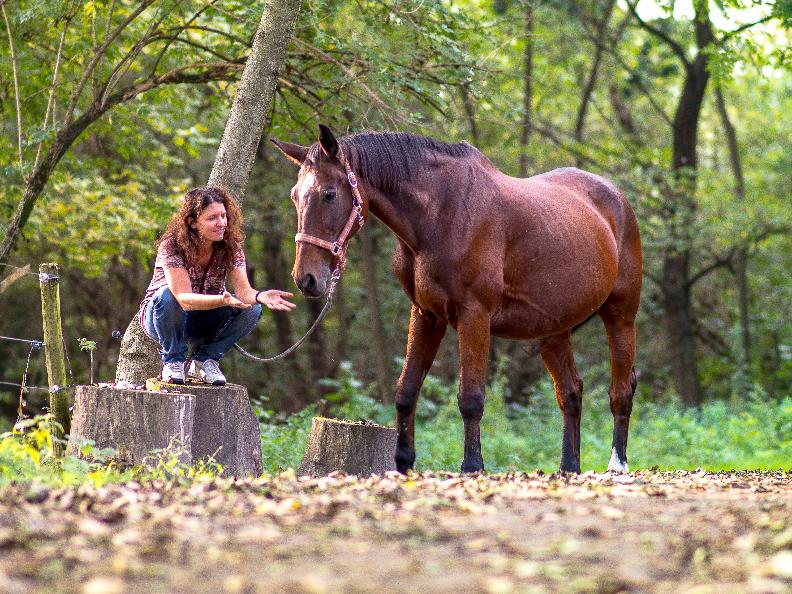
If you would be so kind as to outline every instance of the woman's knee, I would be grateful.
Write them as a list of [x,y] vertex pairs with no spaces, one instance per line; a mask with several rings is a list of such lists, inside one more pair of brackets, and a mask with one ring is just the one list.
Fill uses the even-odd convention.
[[152,299],[153,304],[159,309],[165,309],[176,308],[183,309],[167,285],[165,285],[156,291]]

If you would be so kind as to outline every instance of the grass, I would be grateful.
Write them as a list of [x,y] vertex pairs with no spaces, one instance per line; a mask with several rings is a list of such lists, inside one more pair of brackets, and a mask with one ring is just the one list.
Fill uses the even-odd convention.
[[[628,452],[631,469],[702,469],[709,471],[744,469],[790,469],[792,465],[792,395],[774,399],[755,389],[738,404],[716,401],[697,409],[684,408],[675,402],[655,403],[643,401],[639,387],[632,414]],[[185,465],[167,452],[160,452],[154,465],[122,469],[112,463],[112,451],[96,449],[90,442],[84,445],[83,452],[91,461],[71,456],[52,457],[51,419],[47,416],[30,420],[17,430],[0,435],[0,487],[12,483],[31,483],[58,486],[164,479],[189,482],[197,478],[217,476],[221,469],[213,464]],[[560,457],[561,421],[550,382],[539,383],[526,406],[505,404],[503,376],[497,374],[488,388],[486,407],[481,429],[483,455],[488,472],[545,470],[556,471]],[[456,404],[456,386],[444,384],[433,376],[426,377],[416,419],[416,470],[458,470],[462,457],[462,423]],[[253,406],[259,418],[265,472],[274,473],[299,466],[317,407],[310,407],[284,419],[260,406]],[[612,420],[605,386],[598,386],[585,391],[581,437],[582,470],[605,471],[610,455]],[[331,405],[331,416],[346,419],[367,419],[393,426],[394,407],[378,404],[347,367],[339,380],[332,381],[333,392],[327,397]]]
[[[660,404],[642,401],[639,387],[632,414],[628,450],[630,469],[703,469],[709,471],[744,469],[787,469],[792,467],[792,396],[774,399],[756,390],[737,405],[717,400],[698,409],[683,408],[677,401]],[[503,379],[497,375],[489,386],[481,430],[483,455],[488,472],[543,470],[549,472],[557,470],[560,459],[561,419],[550,382],[539,383],[527,407],[505,404]],[[456,386],[445,385],[430,375],[424,385],[416,419],[416,470],[439,469],[458,471],[462,456],[463,425],[456,404]],[[605,471],[610,455],[613,423],[606,386],[601,385],[585,391],[581,436],[581,465],[583,470]],[[271,414],[262,416],[262,444],[266,471],[273,472],[298,465],[309,434],[314,409],[309,408],[277,424]],[[394,419],[393,407],[378,405],[348,371],[329,398],[336,402],[333,416],[349,419],[370,419],[392,426]]]

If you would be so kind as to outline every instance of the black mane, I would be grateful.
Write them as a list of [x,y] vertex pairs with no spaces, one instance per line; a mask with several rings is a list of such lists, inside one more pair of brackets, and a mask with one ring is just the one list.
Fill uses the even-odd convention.
[[[436,155],[443,155],[452,157],[483,156],[476,148],[465,142],[451,144],[438,141],[431,138],[400,132],[362,132],[343,137],[338,140],[354,171],[373,185],[386,192],[394,191],[402,181],[415,177],[426,170]],[[319,147],[316,143],[308,155],[313,159],[318,157]]]

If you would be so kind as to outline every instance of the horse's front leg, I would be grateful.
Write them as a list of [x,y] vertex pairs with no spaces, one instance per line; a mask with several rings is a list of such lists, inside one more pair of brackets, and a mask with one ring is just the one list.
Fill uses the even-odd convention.
[[464,426],[464,457],[461,467],[461,472],[476,472],[484,469],[480,440],[480,422],[484,412],[485,389],[490,339],[490,314],[483,308],[479,310],[468,310],[460,317],[457,327],[460,357],[460,383],[458,397],[458,403]]
[[398,472],[404,473],[413,468],[415,458],[414,437],[415,414],[419,391],[426,375],[431,367],[438,348],[448,326],[431,314],[425,314],[414,305],[412,305],[406,354],[401,374],[397,386],[396,404],[397,444],[395,459]]

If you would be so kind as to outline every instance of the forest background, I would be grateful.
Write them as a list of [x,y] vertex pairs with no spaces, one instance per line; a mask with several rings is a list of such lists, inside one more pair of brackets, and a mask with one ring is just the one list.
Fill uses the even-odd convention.
[[[288,197],[296,172],[267,141],[269,137],[311,144],[320,121],[339,134],[367,129],[407,131],[450,142],[470,141],[509,175],[526,176],[563,166],[578,166],[613,179],[629,197],[641,225],[645,262],[644,292],[639,320],[637,405],[682,410],[720,403],[725,417],[748,401],[779,421],[777,432],[789,448],[792,424],[789,387],[792,380],[789,192],[792,168],[791,3],[730,0],[684,2],[570,1],[349,1],[305,0],[244,199],[249,273],[254,287],[292,288],[294,212]],[[111,334],[128,326],[150,278],[155,242],[186,189],[206,183],[264,2],[145,0],[141,2],[3,1],[0,41],[0,171],[0,223],[7,224],[0,261],[17,266],[55,260],[63,267],[61,293],[66,345],[75,382],[88,383],[90,358],[78,345],[79,337],[95,341],[96,380],[113,379],[120,342]],[[409,303],[388,268],[395,238],[374,219],[352,243],[349,265],[330,316],[297,354],[277,365],[260,365],[230,354],[223,365],[233,381],[246,385],[261,414],[275,423],[302,409],[365,414],[374,408],[343,407],[361,396],[390,405],[406,338]],[[540,361],[527,344],[495,340],[490,364],[505,408],[541,421],[553,394]],[[0,293],[0,336],[37,339],[41,332],[37,280],[29,274]],[[293,314],[268,314],[243,346],[268,355],[288,347],[308,329],[323,303],[300,299]],[[592,405],[607,408],[607,349],[600,321],[592,321],[574,336],[577,360]],[[424,406],[431,411],[450,403],[458,369],[455,334],[448,334],[438,355]],[[19,383],[29,362],[27,345],[0,339],[0,381]],[[19,388],[0,383],[0,425],[11,428],[18,404]],[[30,385],[47,385],[43,361],[33,352],[27,380]],[[25,404],[28,415],[47,407],[46,393],[31,392]],[[23,220],[12,248],[8,232],[21,211]]]

